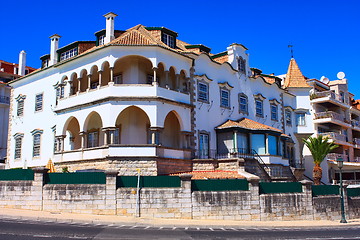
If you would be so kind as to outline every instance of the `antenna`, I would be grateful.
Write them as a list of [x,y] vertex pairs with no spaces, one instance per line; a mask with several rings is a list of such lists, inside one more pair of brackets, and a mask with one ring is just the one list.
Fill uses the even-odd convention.
[[293,46],[294,45],[290,44],[289,43],[288,48],[290,48],[291,56],[291,58],[294,58],[293,50]]
[[337,77],[337,78],[342,80],[343,79],[345,78],[345,73],[343,72],[338,72]]

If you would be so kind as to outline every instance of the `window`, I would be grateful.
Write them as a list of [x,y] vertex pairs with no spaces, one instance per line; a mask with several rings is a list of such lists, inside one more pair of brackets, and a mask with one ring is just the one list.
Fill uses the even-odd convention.
[[208,85],[204,83],[199,82],[198,87],[198,100],[203,101],[209,102],[208,101]]
[[49,59],[46,59],[42,61],[42,68],[44,68],[48,67],[49,63]]
[[277,105],[273,104],[269,105],[271,106],[271,120],[277,121],[278,119],[278,110]]
[[20,159],[21,157],[22,141],[23,136],[17,136],[15,139],[15,151],[14,158],[16,159]]
[[257,99],[255,100],[256,106],[256,116],[261,117],[263,117],[263,101],[259,99]]
[[221,89],[220,91],[221,97],[221,107],[226,107],[226,108],[230,107],[229,94],[230,94],[228,90]]
[[266,153],[265,146],[266,148],[265,139],[265,135],[263,134],[251,134],[251,144],[252,144],[251,148],[255,150],[258,154],[264,154]]
[[114,78],[114,84],[122,84],[123,83],[122,74],[120,74],[115,76],[114,76],[113,80]]
[[94,132],[89,132],[88,135],[88,148],[97,147],[98,145],[98,132],[96,131]]
[[278,155],[278,138],[276,136],[268,135],[268,153],[271,155]]
[[345,96],[344,92],[340,92],[340,95],[341,101],[345,103]]
[[305,118],[305,113],[296,113],[297,126],[304,126],[306,125]]
[[64,87],[65,86],[61,85],[57,87],[56,92],[56,100],[64,98]]
[[107,143],[110,144],[119,144],[119,130],[118,128],[114,130],[109,130],[108,132],[107,139]]
[[24,99],[19,99],[17,103],[17,116],[23,116],[24,108]]
[[41,111],[43,108],[43,94],[41,93],[42,94],[38,94],[36,95],[35,104],[35,111]]
[[171,35],[164,33],[162,33],[162,42],[163,42],[170,47],[173,48],[175,47],[175,37]]
[[39,133],[37,133],[33,135],[33,157],[37,157],[40,156],[40,148],[41,138],[41,134]]
[[70,58],[77,55],[78,54],[78,50],[77,47],[72,49],[71,49],[65,52],[61,53],[60,57],[60,61],[62,61]]
[[105,35],[101,35],[99,38],[99,46],[104,44],[105,39]]
[[207,134],[199,134],[199,156],[197,156],[201,159],[205,159],[209,157],[209,135]]
[[285,109],[285,117],[286,125],[287,125],[291,126],[292,124],[292,115],[291,111],[287,109],[286,111]]
[[245,72],[245,67],[246,63],[244,59],[241,57],[239,57],[238,60],[238,70],[242,72]]
[[239,111],[243,113],[246,113],[247,115],[248,111],[248,99],[246,95],[240,95],[239,100]]

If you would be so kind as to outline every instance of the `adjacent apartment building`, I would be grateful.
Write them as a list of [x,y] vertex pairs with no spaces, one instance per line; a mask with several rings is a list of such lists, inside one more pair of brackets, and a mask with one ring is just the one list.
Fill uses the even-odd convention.
[[[157,175],[196,171],[217,171],[250,172],[267,178],[294,179],[289,167],[301,168],[301,159],[297,135],[298,129],[295,116],[298,110],[296,95],[282,86],[282,79],[276,76],[262,74],[261,70],[250,68],[248,50],[244,45],[233,43],[222,53],[212,54],[210,48],[201,44],[190,44],[178,39],[178,33],[164,27],[148,27],[138,25],[126,30],[114,30],[115,13],[105,14],[106,29],[96,32],[93,41],[78,41],[59,48],[60,35],[50,36],[50,53],[41,57],[42,68],[12,82],[11,119],[9,138],[8,163],[10,168],[44,166],[51,159],[58,170],[66,166],[72,171],[82,169],[118,169],[120,174],[133,175],[139,167],[144,175]],[[306,87],[302,93],[308,97],[311,87]]]
[[11,91],[8,82],[26,74],[33,72],[36,69],[29,67],[25,66],[26,54],[23,50],[20,54],[20,60],[19,64],[7,62],[0,59],[0,163],[4,163],[6,158],[8,133],[9,116],[10,96]]

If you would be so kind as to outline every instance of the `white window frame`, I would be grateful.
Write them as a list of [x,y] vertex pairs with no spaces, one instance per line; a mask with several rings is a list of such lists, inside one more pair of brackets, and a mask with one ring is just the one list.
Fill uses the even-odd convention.
[[77,55],[78,55],[78,47],[74,47],[76,48],[73,48],[62,53],[61,53],[60,57],[60,61],[62,61],[68,59]]
[[98,147],[99,143],[98,144],[99,138],[99,132],[97,131],[91,131],[93,132],[88,132],[87,137],[87,147],[89,148]]
[[221,107],[230,108],[230,91],[225,89],[220,89],[220,105]]
[[246,60],[244,58],[240,57],[239,56],[237,60],[238,66],[238,70],[241,72],[245,72],[246,70]]
[[41,145],[41,133],[37,133],[33,134],[33,157],[40,157]]
[[291,110],[287,109],[285,109],[285,121],[286,125],[291,126],[292,124],[292,114]]
[[172,48],[175,48],[175,38],[174,36],[163,32],[162,35],[162,42],[163,42],[167,45]]
[[270,104],[271,118],[271,120],[276,121],[278,121],[278,106],[274,104]]
[[113,77],[114,84],[122,84],[123,82],[123,78],[122,73],[119,74]]
[[[264,111],[263,100],[262,100],[258,98],[256,99],[255,100],[255,113],[257,117],[263,117],[264,115]],[[261,106],[259,107],[261,108],[258,108],[258,104],[259,102]],[[259,109],[262,112],[258,112]]]
[[199,158],[207,159],[209,156],[209,151],[210,137],[208,133],[199,133]]
[[306,126],[306,113],[304,112],[297,112],[296,115],[296,125],[299,126]]
[[17,102],[17,116],[19,117],[24,115],[24,99],[19,99]]
[[104,45],[105,41],[105,35],[101,35],[100,37],[99,35],[99,46]]
[[[198,99],[199,101],[208,102],[209,100],[209,85],[206,83],[202,82],[198,82]],[[201,85],[206,87],[206,91],[203,91],[200,86],[201,86]]]
[[[248,97],[244,94],[240,94],[239,97],[239,112],[242,113],[248,114]],[[244,99],[245,103],[242,103],[242,99]],[[242,109],[241,105],[242,107],[243,105],[245,109]]]
[[23,135],[19,135],[14,138],[15,140],[15,146],[14,155],[14,159],[21,159],[22,149],[22,143]]
[[[43,98],[44,94],[42,93],[38,93],[40,94],[36,94],[35,99],[35,112],[38,112],[43,110]],[[41,95],[41,99],[40,97]]]

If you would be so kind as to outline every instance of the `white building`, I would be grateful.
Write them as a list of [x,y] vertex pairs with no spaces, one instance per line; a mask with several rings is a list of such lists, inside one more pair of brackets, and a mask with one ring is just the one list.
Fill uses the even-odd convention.
[[[224,53],[210,54],[210,48],[200,44],[192,45],[179,40],[176,32],[163,27],[146,27],[138,25],[125,31],[114,30],[114,13],[105,14],[106,29],[95,33],[96,41],[81,41],[59,48],[59,35],[51,36],[50,54],[42,56],[42,69],[12,82],[10,145],[8,153],[8,161],[10,168],[44,166],[51,158],[57,168],[68,167],[72,170],[92,168],[118,168],[121,174],[135,174],[140,167],[143,175],[165,174],[203,169],[212,170],[252,170],[245,160],[254,158],[265,163],[271,169],[267,172],[275,177],[282,177],[283,166],[297,166],[300,160],[295,147],[297,128],[293,112],[298,110],[295,95],[281,87],[281,79],[275,76],[263,75],[260,70],[250,68],[247,50],[242,44],[231,44]],[[256,163],[260,169],[266,166]]]

